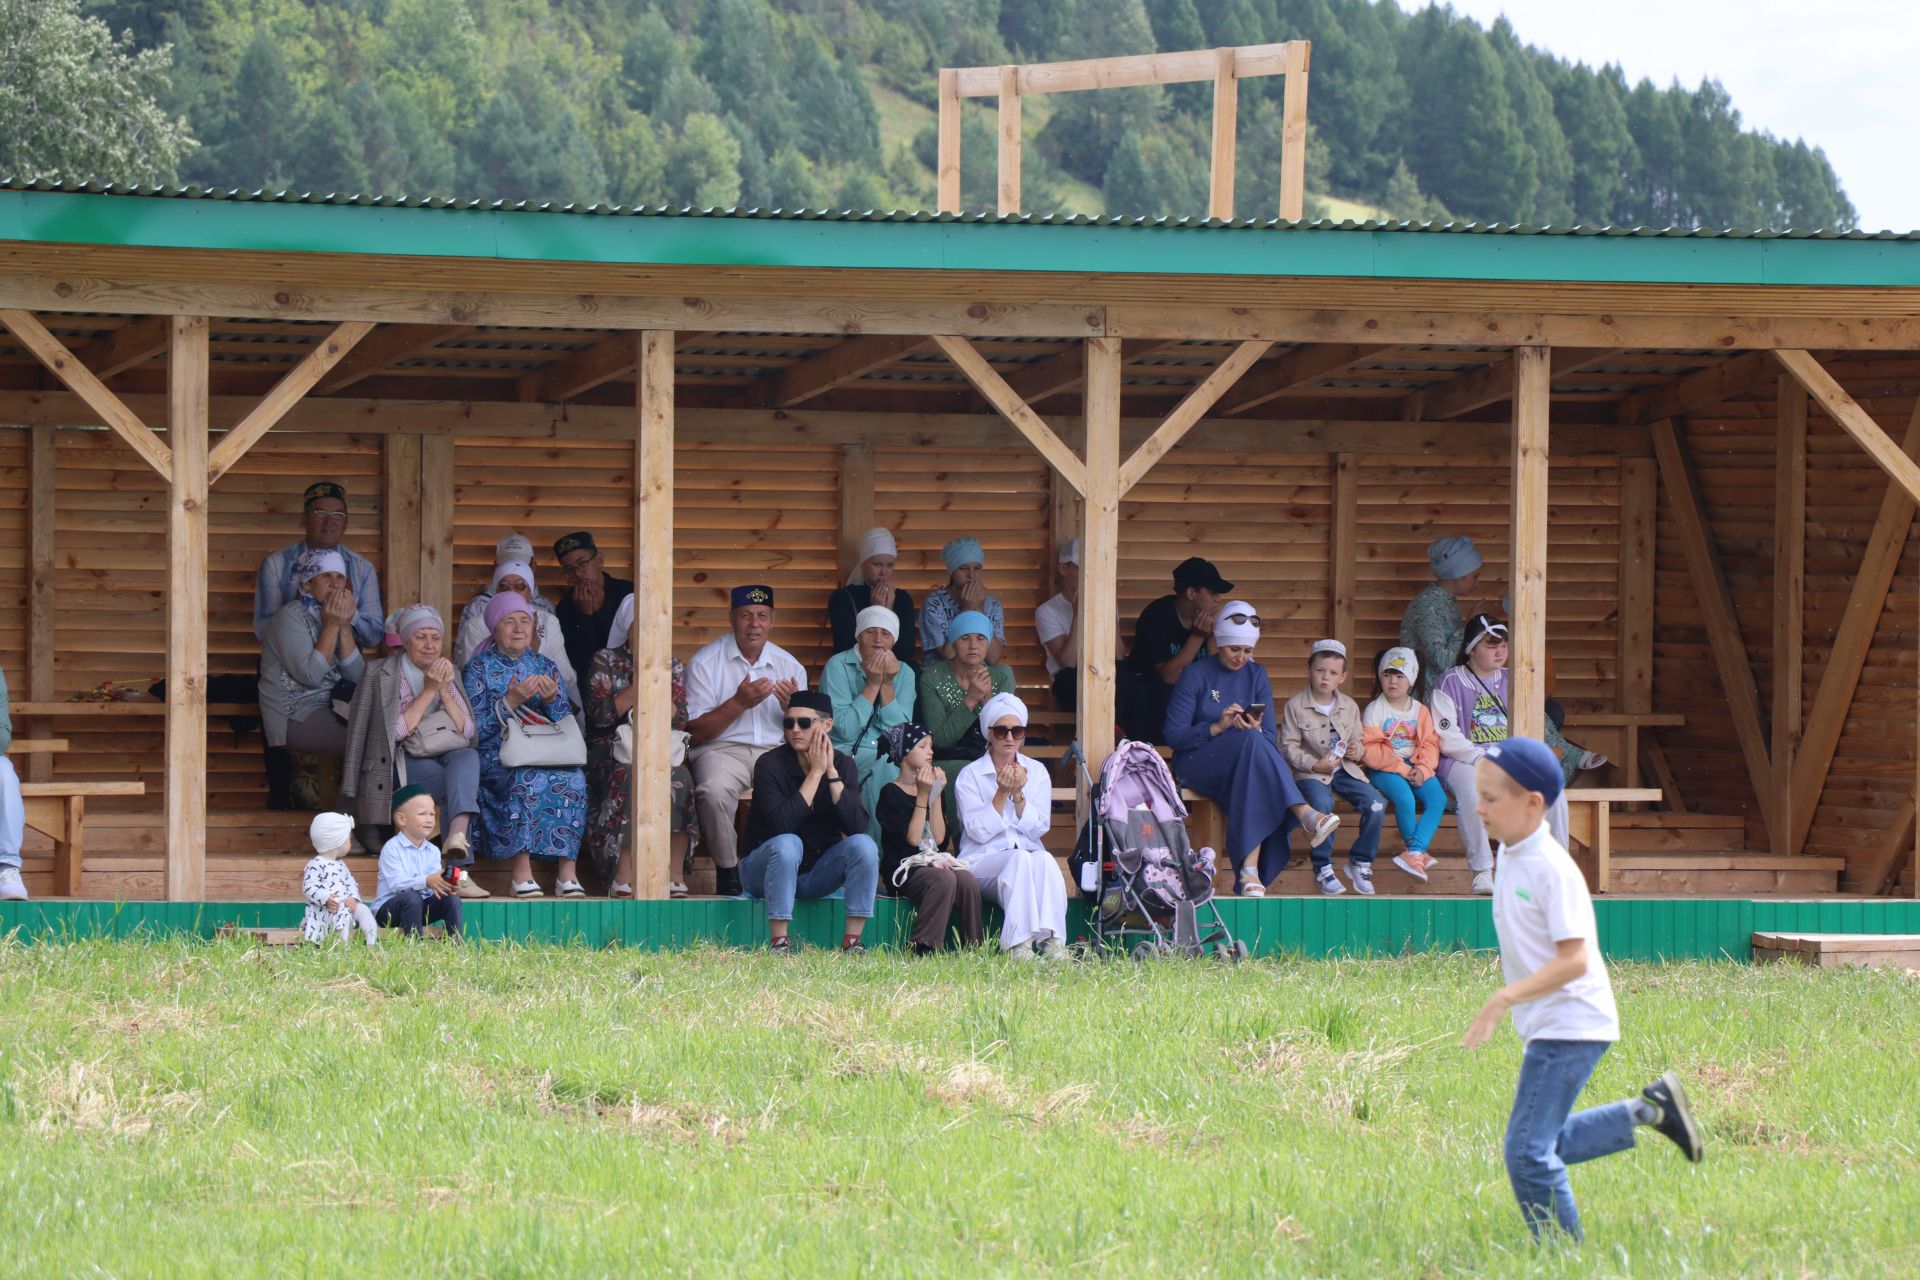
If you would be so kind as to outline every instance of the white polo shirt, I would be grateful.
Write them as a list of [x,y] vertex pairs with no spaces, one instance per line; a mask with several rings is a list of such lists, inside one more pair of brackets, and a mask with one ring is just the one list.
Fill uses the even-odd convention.
[[[733,696],[744,679],[795,680],[799,689],[808,687],[805,668],[785,650],[768,641],[756,662],[748,661],[730,632],[700,648],[686,664],[685,675],[689,719],[696,719],[710,712]],[[709,741],[734,743],[760,748],[778,746],[783,740],[782,707],[771,694]]]
[[1504,974],[1509,985],[1535,973],[1557,955],[1557,943],[1574,937],[1586,940],[1588,972],[1554,993],[1513,1007],[1510,1014],[1523,1044],[1537,1039],[1616,1042],[1620,1037],[1617,1009],[1597,936],[1597,924],[1588,888],[1580,870],[1544,823],[1532,836],[1513,845],[1502,844],[1496,864],[1492,906]]

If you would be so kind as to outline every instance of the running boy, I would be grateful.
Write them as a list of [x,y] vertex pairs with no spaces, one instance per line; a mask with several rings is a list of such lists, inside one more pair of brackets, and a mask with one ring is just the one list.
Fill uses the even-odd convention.
[[[1358,704],[1340,691],[1348,676],[1346,647],[1336,639],[1314,641],[1308,657],[1308,687],[1289,700],[1281,717],[1280,743],[1305,802],[1318,812],[1331,814],[1335,795],[1349,802],[1361,816],[1360,828],[1347,860],[1348,875],[1357,893],[1373,895],[1372,866],[1384,817],[1385,801],[1363,773],[1364,731]],[[1324,895],[1333,896],[1346,892],[1331,864],[1334,837],[1331,833],[1309,850],[1316,880]]]
[[1564,787],[1559,759],[1544,742],[1517,736],[1489,746],[1476,765],[1479,816],[1501,847],[1495,873],[1493,913],[1506,983],[1478,1012],[1462,1040],[1464,1047],[1480,1048],[1510,1011],[1524,1051],[1504,1148],[1509,1178],[1524,1218],[1536,1238],[1555,1225],[1578,1242],[1584,1234],[1567,1175],[1567,1166],[1630,1149],[1636,1126],[1650,1126],[1676,1144],[1691,1162],[1702,1159],[1702,1142],[1678,1076],[1667,1070],[1637,1097],[1573,1113],[1572,1108],[1604,1052],[1620,1037],[1616,1005],[1599,945],[1594,911],[1584,878],[1546,823],[1547,810]]
[[1412,648],[1393,647],[1382,653],[1376,666],[1380,693],[1363,711],[1364,758],[1368,779],[1392,806],[1405,849],[1393,859],[1395,865],[1417,881],[1426,882],[1434,859],[1428,851],[1446,810],[1447,794],[1437,774],[1440,751],[1439,735],[1428,709],[1411,695],[1421,667]]

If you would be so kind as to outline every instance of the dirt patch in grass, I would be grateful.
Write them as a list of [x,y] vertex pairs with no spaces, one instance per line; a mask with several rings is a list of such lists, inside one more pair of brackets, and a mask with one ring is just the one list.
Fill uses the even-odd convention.
[[535,1102],[541,1114],[571,1121],[595,1124],[625,1132],[678,1143],[717,1141],[729,1144],[744,1140],[751,1129],[764,1127],[767,1116],[745,1121],[716,1108],[693,1103],[591,1094],[575,1097],[571,1091],[557,1090],[551,1073],[543,1073],[534,1084]]
[[122,1084],[100,1063],[69,1063],[48,1070],[18,1093],[33,1110],[32,1129],[43,1137],[53,1138],[72,1132],[133,1141],[148,1136],[155,1128],[186,1123],[203,1109],[196,1093]]

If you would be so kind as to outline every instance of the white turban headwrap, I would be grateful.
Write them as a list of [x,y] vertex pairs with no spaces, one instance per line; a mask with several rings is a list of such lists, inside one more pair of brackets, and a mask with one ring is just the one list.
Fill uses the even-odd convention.
[[331,853],[350,842],[354,827],[354,819],[347,814],[334,812],[322,812],[315,816],[310,825],[310,838],[316,853],[323,854]]
[[1235,623],[1229,621],[1229,615],[1236,614],[1254,615],[1257,611],[1248,603],[1241,600],[1234,600],[1221,607],[1214,625],[1212,639],[1216,646],[1237,645],[1257,645],[1261,634],[1260,627],[1253,622]]
[[529,597],[533,594],[535,586],[535,578],[529,563],[522,561],[505,561],[496,566],[489,585],[489,592],[499,592],[501,580],[507,576],[517,576],[527,585]]
[[890,607],[870,606],[857,613],[854,630],[856,638],[865,631],[872,628],[885,629],[896,641],[899,636],[899,617]]
[[606,648],[617,649],[627,643],[635,618],[634,595],[630,593],[622,600],[611,623]]
[[877,556],[898,556],[897,545],[891,532],[884,528],[876,527],[867,530],[861,537],[858,543],[853,566],[846,585],[858,585],[864,581],[864,566],[867,561]]
[[992,696],[981,708],[979,722],[983,737],[991,737],[990,730],[998,721],[1010,715],[1016,717],[1019,724],[1025,727],[1029,720],[1029,711],[1024,702],[1012,693],[1002,692]]

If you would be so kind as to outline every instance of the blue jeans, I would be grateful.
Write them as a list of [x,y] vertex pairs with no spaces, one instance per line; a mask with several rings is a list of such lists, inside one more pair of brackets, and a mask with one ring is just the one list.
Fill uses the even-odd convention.
[[1444,786],[1436,776],[1430,776],[1416,790],[1406,778],[1382,771],[1368,770],[1370,781],[1392,807],[1398,829],[1409,851],[1430,852],[1431,844],[1444,816],[1448,797]]
[[[1334,796],[1348,801],[1360,815],[1359,834],[1349,854],[1350,860],[1370,864],[1376,853],[1385,812],[1385,800],[1373,786],[1352,776],[1343,768],[1336,771],[1329,780],[1295,778],[1302,797],[1307,804],[1321,813],[1332,812]],[[1335,836],[1331,835],[1309,851],[1314,869],[1329,865]]]
[[1525,1048],[1504,1147],[1504,1157],[1510,1181],[1526,1223],[1536,1237],[1555,1223],[1577,1242],[1584,1235],[1567,1174],[1567,1167],[1634,1147],[1634,1117],[1629,1101],[1620,1101],[1574,1113],[1572,1107],[1610,1043],[1606,1042],[1535,1040]]
[[21,866],[21,851],[24,841],[25,819],[24,803],[15,769],[6,757],[0,755],[0,866],[17,868]]
[[795,898],[824,898],[843,888],[848,918],[871,918],[878,886],[878,851],[875,842],[864,833],[848,836],[826,849],[806,872],[799,869],[805,850],[799,835],[778,835],[752,851],[739,865],[742,886],[750,895],[766,899],[769,920],[792,920]]

